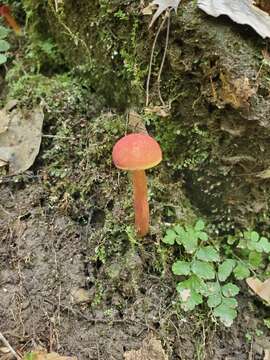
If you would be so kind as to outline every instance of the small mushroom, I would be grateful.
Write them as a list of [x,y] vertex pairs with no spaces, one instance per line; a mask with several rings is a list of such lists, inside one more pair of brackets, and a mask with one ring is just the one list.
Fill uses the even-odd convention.
[[9,25],[14,31],[17,35],[21,35],[21,29],[17,22],[16,21],[11,14],[11,11],[9,6],[7,5],[3,5],[1,6],[0,7],[0,16],[2,16],[4,17],[6,21]]
[[162,161],[162,153],[159,144],[153,138],[148,135],[140,133],[134,133],[125,136],[116,143],[114,147],[112,156],[115,166],[120,169],[131,171],[132,177],[134,198],[135,220],[135,226],[138,235],[143,237],[149,232],[149,207],[147,197],[147,180],[145,170],[155,166]]

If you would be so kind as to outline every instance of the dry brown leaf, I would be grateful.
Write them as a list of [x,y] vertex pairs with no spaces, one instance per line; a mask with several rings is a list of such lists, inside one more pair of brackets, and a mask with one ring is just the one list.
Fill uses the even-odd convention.
[[268,13],[253,5],[253,0],[239,0],[235,1],[229,0],[198,0],[198,7],[202,10],[208,14],[212,16],[217,17],[221,15],[226,15],[230,17],[233,21],[239,24],[248,25],[252,27],[262,38],[270,37],[270,17]]
[[270,360],[270,350],[268,349],[265,350],[264,360]]
[[242,108],[249,108],[250,105],[249,102],[250,97],[256,93],[255,89],[251,88],[248,77],[246,77],[235,79],[230,79],[225,73],[220,73],[220,78],[222,83],[221,94],[220,94],[222,101],[226,104],[230,104],[233,108],[237,109]]
[[23,359],[24,360],[64,360],[77,360],[77,357],[62,356],[54,352],[50,353],[48,353],[44,350],[38,350],[27,354]]
[[237,156],[225,156],[220,159],[225,163],[232,165],[235,165],[242,162],[256,162],[256,159],[254,157],[246,155],[241,155]]
[[138,350],[132,350],[124,353],[124,359],[127,360],[168,360],[168,356],[166,355],[161,343],[161,341],[156,339],[152,337],[147,337],[143,342],[142,347]]
[[148,134],[147,130],[144,123],[143,119],[138,113],[134,111],[130,111],[128,115],[128,124],[131,131],[132,132],[134,132]]
[[247,128],[243,125],[238,125],[228,122],[228,120],[223,119],[222,121],[221,119],[221,124],[220,126],[221,130],[226,132],[233,136],[238,137],[242,136],[246,129]]
[[270,168],[267,169],[262,171],[257,174],[256,177],[260,178],[261,179],[269,179],[270,177]]
[[9,117],[6,112],[4,108],[3,110],[0,110],[0,134],[4,132],[8,129],[9,121]]
[[246,281],[248,285],[255,293],[269,304],[270,304],[270,278],[263,282],[256,278],[252,277],[248,278],[247,277]]
[[32,110],[23,111],[19,109],[15,109],[8,113],[5,109],[7,118],[8,127],[4,132],[0,133],[0,166],[6,165],[8,162],[9,168],[9,175],[13,175],[21,173],[29,168],[33,163],[39,151],[41,140],[44,115],[41,108],[38,107]]
[[158,8],[155,13],[149,26],[150,27],[151,27],[160,15],[168,9],[171,8],[175,10],[176,13],[178,7],[181,0],[153,0],[144,10],[143,8],[143,13],[144,15],[148,15],[152,14],[154,8],[158,7]]
[[157,115],[161,117],[166,117],[170,116],[170,111],[168,107],[158,106],[154,106],[150,107],[147,107],[144,109],[146,114],[153,114]]

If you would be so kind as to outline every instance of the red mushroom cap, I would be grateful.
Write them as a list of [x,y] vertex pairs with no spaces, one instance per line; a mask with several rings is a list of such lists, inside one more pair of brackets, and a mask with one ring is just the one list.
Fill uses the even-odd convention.
[[11,12],[9,6],[7,5],[4,5],[0,6],[0,15],[3,16],[10,15]]
[[150,168],[156,165],[161,162],[162,158],[162,154],[161,149],[158,143],[153,138],[148,135],[140,133],[134,133],[125,136],[118,141],[114,146],[112,155],[113,161],[116,167],[125,170],[142,170]]

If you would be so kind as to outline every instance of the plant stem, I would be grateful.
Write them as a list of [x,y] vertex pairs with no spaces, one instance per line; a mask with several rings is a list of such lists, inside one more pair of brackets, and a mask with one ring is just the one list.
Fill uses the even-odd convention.
[[143,237],[148,233],[149,227],[149,207],[147,197],[147,179],[144,170],[136,170],[132,172],[133,189],[134,195],[134,200],[135,220],[135,224],[136,230],[139,236]]

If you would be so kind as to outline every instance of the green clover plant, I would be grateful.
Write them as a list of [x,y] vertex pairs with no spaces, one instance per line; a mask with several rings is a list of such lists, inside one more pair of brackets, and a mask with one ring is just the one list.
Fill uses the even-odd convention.
[[163,242],[169,245],[175,245],[179,246],[182,255],[181,259],[176,260],[172,265],[172,271],[175,275],[183,277],[182,281],[178,282],[176,288],[179,295],[179,299],[181,308],[186,311],[193,310],[196,306],[205,302],[212,311],[213,315],[217,318],[226,326],[230,326],[237,315],[236,309],[238,305],[236,297],[240,290],[233,280],[242,280],[250,276],[251,271],[253,272],[263,264],[263,254],[270,253],[270,243],[267,238],[261,237],[254,231],[247,231],[242,234],[240,239],[229,237],[228,244],[234,248],[234,251],[227,251],[227,255],[224,257],[224,248],[209,244],[208,238],[203,220],[198,220],[194,226],[183,226],[177,225],[167,230]]
[[7,61],[7,53],[10,48],[10,44],[9,43],[6,39],[8,35],[9,31],[10,30],[0,25],[0,65],[5,64]]

